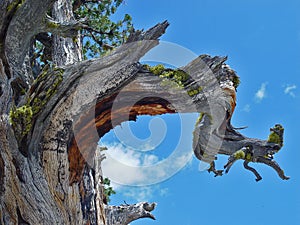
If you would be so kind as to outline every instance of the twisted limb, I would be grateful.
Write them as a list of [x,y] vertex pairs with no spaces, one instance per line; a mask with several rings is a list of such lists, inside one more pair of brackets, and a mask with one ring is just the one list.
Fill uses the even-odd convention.
[[208,170],[209,173],[212,172],[215,174],[215,177],[220,176],[224,175],[223,174],[223,170],[216,170],[215,166],[215,162],[213,162],[215,161],[211,162],[210,167]]
[[[222,172],[215,169],[215,161],[218,154],[229,156],[228,162],[224,167],[224,172],[228,173],[233,164],[240,159],[244,160],[244,168],[255,174],[257,182],[262,179],[256,170],[248,165],[250,162],[263,163],[275,169],[281,179],[285,180],[289,179],[284,174],[283,170],[279,166],[273,159],[275,154],[278,153],[283,146],[283,139],[284,129],[281,124],[276,124],[270,129],[270,133],[267,140],[263,140],[244,136],[235,128],[231,124],[231,118],[235,109],[236,99],[236,86],[233,85],[237,77],[234,71],[230,69],[227,65],[223,64],[224,59],[216,57],[212,60],[221,62],[223,71],[215,74],[220,86],[215,89],[224,93],[224,98],[220,98],[212,93],[205,92],[204,97],[200,92],[192,98],[194,102],[199,102],[203,99],[207,100],[207,106],[199,107],[200,114],[195,126],[193,134],[193,149],[196,157],[200,160],[206,162],[213,162],[207,171],[212,172],[217,176],[221,176]],[[205,57],[201,57],[208,66],[214,64]],[[211,67],[213,73],[216,67]],[[217,82],[211,85],[215,84],[218,86]]]
[[231,167],[237,160],[234,156],[230,156],[226,165],[224,165],[224,169],[226,169],[225,171],[226,175],[229,171]]
[[252,167],[248,166],[249,162],[254,160],[253,157],[253,147],[251,146],[247,146],[237,151],[229,157],[227,164],[223,167],[226,169],[225,172],[227,174],[234,163],[235,162],[239,159],[244,159],[244,163],[243,164],[245,169],[246,169],[252,172],[256,176],[256,180],[257,182],[261,180],[262,178],[258,172]]
[[251,159],[253,155],[253,147],[251,146],[246,146],[241,149],[233,153],[229,158],[227,164],[224,166],[225,170],[226,168],[225,173],[228,173],[232,165],[239,159],[243,159],[248,161],[251,160]]
[[251,167],[248,165],[249,163],[250,162],[245,160],[243,164],[245,169],[249,170],[249,171],[253,172],[256,177],[256,180],[257,182],[261,180],[262,178],[258,172],[252,167]]
[[[271,167],[276,171],[280,178],[284,180],[288,180],[290,178],[286,176],[285,177],[284,171],[283,171],[275,160],[273,160],[273,155],[278,151],[269,150],[265,150],[267,151],[263,153],[266,155],[260,156],[254,156],[254,150],[252,146],[247,146],[237,151],[229,157],[227,164],[223,167],[227,170],[225,170],[226,175],[229,171],[232,165],[239,159],[243,159],[244,161],[243,166],[244,164],[244,168],[250,171],[256,176],[256,180],[257,182],[261,180],[262,180],[262,178],[258,172],[254,168],[247,165],[251,162],[263,163]],[[275,150],[277,146],[273,146]]]
[[273,168],[277,173],[281,179],[286,180],[290,179],[290,177],[286,176],[285,176],[284,172],[281,168],[276,161],[271,159],[262,157],[258,157],[257,160],[257,162],[265,164]]

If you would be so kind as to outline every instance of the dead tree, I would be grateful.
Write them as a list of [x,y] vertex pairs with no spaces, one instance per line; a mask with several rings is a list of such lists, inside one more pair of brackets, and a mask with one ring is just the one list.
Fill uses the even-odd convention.
[[[139,60],[145,53],[158,44],[158,38],[164,33],[169,23],[163,22],[145,32],[137,31],[131,34],[126,43],[106,56],[97,59],[82,61],[81,49],[80,43],[73,41],[79,29],[84,29],[84,25],[74,19],[71,8],[71,1],[60,0],[56,1],[52,0],[39,1],[35,0],[2,0],[0,7],[0,97],[0,220],[1,224],[124,224],[142,217],[154,218],[151,212],[156,204],[144,203],[128,206],[105,206],[101,181],[101,157],[97,151],[97,141],[112,128],[112,119],[116,125],[124,121],[133,120],[140,115],[156,115],[168,113],[176,113],[197,112],[201,113],[194,132],[194,148],[196,157],[212,164],[210,170],[219,175],[223,173],[214,168],[214,161],[217,154],[230,155],[227,170],[238,159],[245,159],[245,167],[253,172],[260,178],[256,170],[248,166],[249,162],[264,163],[274,168],[282,179],[288,179],[273,159],[273,155],[282,147],[282,129],[278,126],[273,129],[269,140],[265,141],[244,137],[231,126],[230,119],[234,111],[237,81],[237,74],[225,64],[226,58],[202,55],[186,66],[177,70],[163,70],[159,73],[151,68],[140,64]],[[53,33],[52,54],[55,65],[44,68],[35,79],[30,60],[30,48],[34,38],[43,39],[47,33]],[[140,101],[131,106],[131,96],[139,96]],[[53,8],[52,17],[47,16],[47,12]],[[179,73],[185,78],[177,79]],[[168,73],[168,77],[162,77]],[[114,104],[118,105],[113,109]]]

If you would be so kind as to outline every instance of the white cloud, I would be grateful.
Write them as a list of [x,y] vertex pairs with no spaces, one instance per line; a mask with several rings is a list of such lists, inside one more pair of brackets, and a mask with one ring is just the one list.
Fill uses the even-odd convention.
[[258,102],[259,102],[265,98],[266,96],[266,89],[267,83],[265,82],[266,83],[262,83],[260,89],[256,92],[255,97],[255,98],[257,101]]
[[251,108],[249,104],[247,104],[243,107],[242,111],[246,112],[250,112]]
[[156,163],[157,161],[158,163],[158,157],[155,155],[149,154],[151,155],[146,155],[144,156],[142,165],[145,166],[150,166]]
[[152,185],[150,186],[140,187],[136,187],[120,186],[120,187],[117,191],[117,193],[122,193],[126,199],[124,200],[127,202],[142,202],[146,201],[149,202],[153,200],[157,199],[157,196],[164,197],[168,195],[169,193],[169,189],[167,188],[161,188],[161,186],[159,185]]
[[[146,179],[145,175],[141,169],[139,169],[140,167],[153,165],[154,163],[158,161],[158,157],[154,155],[146,155],[128,148],[126,148],[120,144],[113,144],[111,145],[106,145],[108,148],[108,150],[104,152],[106,157],[106,158],[102,163],[102,168],[104,177],[112,178],[112,181],[119,183],[133,184],[141,182]],[[117,178],[121,177],[123,182],[119,182]],[[114,183],[114,188],[118,188],[118,184]]]
[[124,146],[124,145],[115,143],[113,144],[104,144],[109,149],[104,152],[106,159],[102,161],[102,168],[104,177],[107,177],[111,179],[111,181],[115,183],[112,187],[117,188],[121,185],[138,186],[150,185],[164,181],[172,176],[186,165],[187,165],[192,157],[192,150],[189,151],[181,149],[178,149],[178,151],[174,151],[167,159],[161,159],[157,156],[152,153],[148,152],[141,152]]
[[284,91],[284,93],[291,96],[291,97],[295,97],[295,95],[294,90],[298,87],[294,84],[292,85],[286,85]]
[[147,187],[136,187],[126,188],[126,190],[123,190],[124,196],[132,199],[135,201],[139,202],[150,201],[150,199],[152,199],[154,195],[154,191],[153,187],[149,186],[145,186]]
[[160,189],[160,194],[159,192],[160,196],[164,197],[168,195],[169,193],[169,189],[167,188],[162,188],[164,189]]

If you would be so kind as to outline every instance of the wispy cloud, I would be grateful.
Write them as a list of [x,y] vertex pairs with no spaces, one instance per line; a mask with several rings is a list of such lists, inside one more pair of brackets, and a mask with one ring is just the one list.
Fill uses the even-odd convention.
[[126,187],[122,190],[121,190],[124,194],[124,196],[133,200],[134,201],[140,202],[147,201],[151,201],[154,195],[154,188],[150,186],[145,186],[147,187]]
[[294,91],[294,90],[298,87],[294,84],[290,85],[286,85],[284,91],[284,93],[291,96],[292,97],[296,97]]
[[175,152],[168,157],[168,159],[161,159],[157,156],[148,152],[144,152],[136,151],[123,145],[118,143],[104,145],[109,149],[105,153],[106,159],[102,163],[102,168],[104,176],[109,178],[116,183],[114,187],[118,188],[117,184],[121,185],[125,185],[140,186],[153,184],[158,183],[165,180],[169,178],[177,172],[186,165],[192,157],[192,150],[188,151],[179,149],[179,151]]
[[125,197],[130,201],[139,202],[147,201],[151,201],[157,199],[157,196],[164,197],[168,195],[169,193],[169,189],[167,188],[163,188],[162,190],[160,185],[150,185],[152,186],[138,187],[134,187],[122,186],[119,191],[120,192],[122,192]]
[[169,193],[169,189],[167,188],[162,188],[164,189],[160,189],[159,192],[160,196],[164,197],[168,195]]
[[266,83],[262,83],[260,89],[256,92],[255,97],[255,98],[257,102],[261,102],[266,96],[266,89],[267,83],[265,82]]
[[[115,144],[107,145],[108,149],[105,153],[106,159],[102,163],[103,176],[107,177],[112,178],[112,181],[116,181],[117,183],[126,184],[133,184],[141,182],[146,179],[147,179],[141,168],[143,166],[149,166],[153,164],[158,161],[158,157],[154,155],[148,154],[144,154],[129,148],[127,148],[120,144]],[[113,186],[117,186],[116,184]]]
[[251,109],[250,104],[247,104],[243,107],[242,111],[247,112],[247,113],[250,112]]

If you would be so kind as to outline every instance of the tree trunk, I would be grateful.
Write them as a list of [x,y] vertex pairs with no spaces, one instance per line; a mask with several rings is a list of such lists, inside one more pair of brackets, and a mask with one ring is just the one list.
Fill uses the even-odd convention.
[[[101,166],[102,154],[97,149],[97,143],[100,138],[116,125],[124,121],[133,120],[139,115],[156,115],[168,113],[202,112],[201,116],[195,128],[194,137],[195,154],[199,159],[212,163],[216,154],[226,154],[232,157],[229,167],[237,159],[234,154],[244,147],[252,147],[251,158],[244,162],[261,162],[272,166],[283,179],[287,179],[278,165],[273,161],[263,161],[262,157],[277,152],[281,146],[277,143],[246,138],[240,134],[231,126],[230,121],[235,105],[235,82],[238,76],[224,63],[226,58],[202,55],[180,70],[186,77],[181,85],[174,77],[164,78],[149,68],[141,65],[138,61],[145,53],[158,44],[158,39],[164,32],[169,23],[163,22],[145,32],[137,31],[129,37],[128,42],[104,57],[98,59],[79,62],[81,58],[80,49],[72,40],[77,34],[73,27],[78,25],[72,16],[61,12],[71,8],[67,1],[56,1],[52,18],[46,17],[46,13],[53,7],[54,0],[39,1],[35,0],[17,1],[5,0],[0,9],[0,106],[0,219],[2,224],[127,224],[135,219],[147,217],[155,219],[151,212],[156,204],[142,203],[129,206],[125,205],[117,207],[104,205]],[[32,38],[43,32],[50,32],[64,37],[55,36],[54,40],[53,59],[56,65],[44,69],[34,82],[30,73],[24,72],[24,64],[29,51]],[[221,173],[210,167],[217,175]],[[51,26],[55,20],[57,26]],[[140,101],[132,102],[133,98]]]
[[[69,37],[63,37],[57,34],[53,35],[53,53],[52,57],[53,63],[57,66],[61,66],[73,64],[76,62],[82,61],[83,57],[82,56],[82,49],[81,45],[80,36],[79,32],[75,37],[76,31],[73,38]],[[75,21],[73,14],[72,7],[72,2],[63,0],[57,0],[54,5],[52,12],[52,16],[54,20],[60,23],[71,23]],[[78,41],[74,42],[73,39]]]

